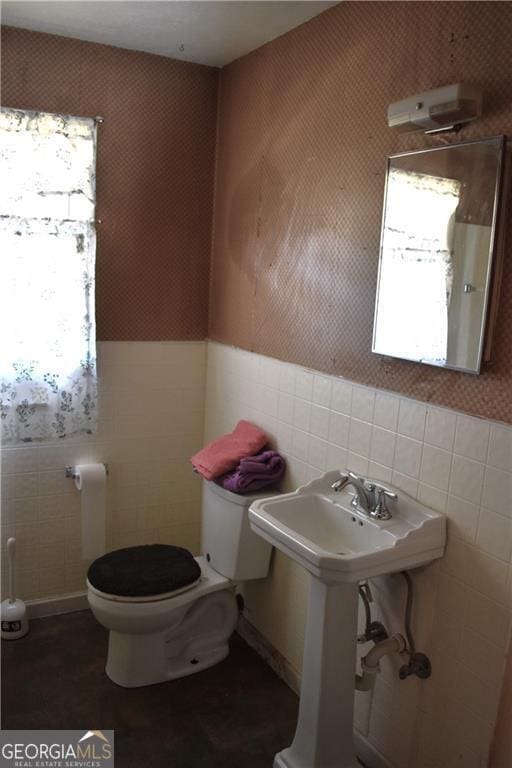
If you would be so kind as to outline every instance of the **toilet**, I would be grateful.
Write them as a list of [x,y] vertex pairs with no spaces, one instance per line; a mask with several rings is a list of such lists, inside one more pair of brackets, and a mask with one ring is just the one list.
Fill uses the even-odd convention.
[[272,490],[252,496],[233,494],[213,482],[203,481],[202,530],[202,556],[194,558],[188,550],[168,545],[146,545],[113,551],[95,560],[89,568],[87,579],[87,596],[90,607],[97,620],[109,630],[109,637],[106,673],[113,682],[124,687],[145,686],[193,674],[220,662],[229,654],[228,641],[236,626],[238,611],[235,590],[238,582],[263,578],[268,574],[272,546],[250,530],[248,510],[254,499],[271,496]]

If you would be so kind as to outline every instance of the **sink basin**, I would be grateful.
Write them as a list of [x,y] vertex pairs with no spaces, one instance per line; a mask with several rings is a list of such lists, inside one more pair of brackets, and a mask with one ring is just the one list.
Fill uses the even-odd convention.
[[390,520],[376,520],[350,506],[354,491],[349,484],[342,492],[334,492],[330,487],[339,477],[339,472],[332,471],[291,493],[267,499],[260,499],[251,505],[249,515],[251,528],[277,548],[302,565],[314,575],[330,582],[335,581],[357,582],[365,578],[416,567],[443,556],[445,541],[445,517],[421,504],[401,491],[395,489],[399,497]]

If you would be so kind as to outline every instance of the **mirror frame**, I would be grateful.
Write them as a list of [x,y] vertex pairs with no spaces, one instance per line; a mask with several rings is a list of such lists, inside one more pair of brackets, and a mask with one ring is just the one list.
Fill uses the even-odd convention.
[[[496,281],[501,280],[502,254],[498,257],[496,253],[498,249],[498,216],[504,202],[505,189],[504,178],[505,157],[507,137],[503,134],[495,136],[409,151],[389,155],[387,159],[380,238],[378,271],[376,288],[371,353],[390,360],[402,360],[441,369],[453,370],[474,375],[480,375],[482,362],[488,362],[490,357],[489,338],[492,334],[494,322],[497,314],[495,305],[499,297]],[[387,203],[389,173],[392,160],[404,157],[435,152],[494,141],[499,143],[499,152],[496,173],[492,219],[483,308],[478,351],[477,366],[474,370],[452,365],[440,365],[411,358],[390,355],[375,349],[379,296],[383,256],[383,245]]]

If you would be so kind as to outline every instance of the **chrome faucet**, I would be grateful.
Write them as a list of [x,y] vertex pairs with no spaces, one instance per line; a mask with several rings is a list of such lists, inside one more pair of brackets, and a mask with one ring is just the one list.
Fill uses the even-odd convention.
[[348,469],[346,474],[341,474],[340,478],[333,483],[331,487],[335,492],[341,492],[347,485],[351,485],[355,492],[351,502],[351,506],[362,511],[366,514],[374,518],[382,520],[389,520],[392,516],[387,504],[388,499],[396,502],[398,498],[397,494],[384,487],[360,477]]
[[361,508],[366,514],[370,514],[374,501],[374,496],[375,486],[371,483],[367,485],[365,479],[358,476],[348,469],[347,474],[342,474],[339,480],[335,481],[331,487],[336,492],[342,491],[347,485],[351,485],[355,492],[351,502],[352,506]]

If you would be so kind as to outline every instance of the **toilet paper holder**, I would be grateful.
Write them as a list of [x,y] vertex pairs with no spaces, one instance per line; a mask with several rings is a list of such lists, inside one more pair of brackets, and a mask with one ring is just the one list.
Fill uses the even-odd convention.
[[[74,479],[78,476],[77,475],[76,467],[70,465],[65,467],[65,477]],[[106,475],[108,475],[108,466],[105,462],[104,464],[105,470]]]

